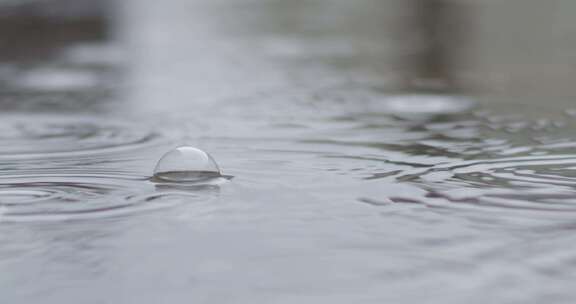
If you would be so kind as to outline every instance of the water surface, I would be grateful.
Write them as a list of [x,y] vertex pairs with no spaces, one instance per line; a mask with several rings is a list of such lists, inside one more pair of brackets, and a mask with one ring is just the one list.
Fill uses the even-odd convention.
[[[551,95],[546,98],[500,94],[454,94],[398,91],[390,84],[395,75],[393,37],[383,31],[393,14],[389,2],[365,1],[358,5],[343,1],[296,1],[292,4],[278,1],[172,1],[162,2],[127,1],[113,6],[116,20],[96,19],[55,30],[61,39],[33,46],[33,56],[14,51],[0,62],[1,103],[0,138],[0,303],[23,303],[573,303],[574,299],[576,189],[575,116],[568,98]],[[209,152],[230,180],[214,184],[161,184],[151,179],[156,163],[164,153],[180,145],[192,145]],[[330,12],[342,12],[342,19],[322,18]],[[31,49],[26,43],[13,48]]]

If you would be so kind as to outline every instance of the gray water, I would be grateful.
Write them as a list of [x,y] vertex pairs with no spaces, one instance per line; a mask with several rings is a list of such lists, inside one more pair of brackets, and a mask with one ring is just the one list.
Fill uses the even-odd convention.
[[[0,303],[495,303],[573,303],[576,266],[576,157],[575,150],[576,112],[571,107],[571,87],[554,66],[522,65],[522,56],[507,55],[505,42],[492,44],[499,52],[473,57],[477,63],[509,59],[528,72],[507,67],[490,70],[506,81],[489,84],[497,89],[458,94],[411,92],[395,89],[395,35],[386,32],[395,14],[390,1],[347,1],[139,1],[109,4],[105,19],[71,19],[49,34],[56,39],[41,40],[46,33],[27,32],[8,18],[1,19],[13,28],[0,32],[31,37],[10,46],[0,65]],[[180,145],[192,145],[210,153],[230,180],[196,185],[156,183],[151,175],[161,155]],[[486,65],[480,64],[468,71],[472,80],[487,78]],[[533,44],[548,52],[547,46],[534,37]],[[529,84],[549,79],[538,88]]]

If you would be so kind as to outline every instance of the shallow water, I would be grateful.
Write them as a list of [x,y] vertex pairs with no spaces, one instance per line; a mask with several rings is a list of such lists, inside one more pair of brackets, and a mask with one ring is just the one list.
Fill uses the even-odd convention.
[[[573,285],[576,266],[576,204],[575,114],[569,99],[550,96],[544,102],[536,97],[480,94],[470,96],[397,91],[388,86],[391,75],[389,37],[373,29],[390,15],[385,2],[369,1],[357,6],[337,0],[332,7],[313,0],[285,6],[279,1],[174,1],[161,2],[126,1],[118,5],[112,38],[90,28],[73,35],[63,30],[59,44],[38,46],[41,55],[5,58],[0,65],[2,115],[0,122],[0,296],[1,303],[319,303],[574,303]],[[157,182],[151,177],[157,162],[163,154],[182,144],[208,150],[229,180],[196,184]],[[318,13],[330,10],[348,12],[339,23]],[[102,28],[110,27],[109,21],[100,20]]]

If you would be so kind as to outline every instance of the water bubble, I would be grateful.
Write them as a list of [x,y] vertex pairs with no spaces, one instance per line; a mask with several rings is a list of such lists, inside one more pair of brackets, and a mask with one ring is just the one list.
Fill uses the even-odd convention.
[[154,179],[159,181],[176,182],[198,182],[223,177],[217,164],[213,158],[208,153],[196,148],[188,146],[181,146],[165,154],[159,161],[154,171]]

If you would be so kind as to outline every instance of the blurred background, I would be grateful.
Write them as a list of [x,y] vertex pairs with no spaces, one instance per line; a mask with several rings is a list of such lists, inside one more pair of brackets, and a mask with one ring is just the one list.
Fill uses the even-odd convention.
[[34,107],[35,97],[42,92],[51,96],[79,95],[75,102],[66,103],[66,108],[86,109],[110,97],[111,87],[118,87],[118,79],[124,82],[124,92],[142,104],[151,104],[168,95],[194,99],[233,98],[253,92],[263,93],[286,85],[319,87],[337,82],[377,88],[390,92],[397,90],[448,90],[495,96],[486,100],[496,103],[499,98],[514,98],[515,102],[538,104],[544,97],[569,106],[574,77],[573,54],[576,25],[571,20],[572,2],[567,0],[539,1],[533,0],[485,1],[463,0],[363,0],[352,3],[337,0],[259,1],[168,1],[160,4],[153,1],[71,1],[61,0],[39,1],[4,1],[0,5],[2,39],[1,94],[4,109]]

